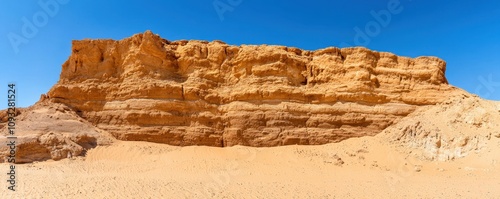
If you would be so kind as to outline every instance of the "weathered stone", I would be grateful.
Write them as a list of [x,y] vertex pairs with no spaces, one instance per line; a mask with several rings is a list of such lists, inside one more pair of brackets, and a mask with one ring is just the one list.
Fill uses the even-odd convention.
[[170,42],[148,31],[120,41],[108,40],[85,40],[73,42],[72,54],[63,65],[59,82],[47,93],[48,101],[67,105],[88,121],[122,140],[138,140],[176,145],[198,145],[221,146],[241,145],[258,146],[273,146],[293,144],[323,144],[355,137],[374,135],[412,112],[419,106],[436,104],[462,91],[449,85],[445,77],[445,62],[435,57],[422,57],[414,58],[400,57],[390,53],[372,51],[365,48],[329,48],[313,51],[281,46],[253,45],[232,46],[221,42],[191,41]]

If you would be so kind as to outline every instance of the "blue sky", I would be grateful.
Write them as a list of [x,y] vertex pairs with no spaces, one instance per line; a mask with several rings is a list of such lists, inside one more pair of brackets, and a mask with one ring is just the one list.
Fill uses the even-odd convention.
[[[437,56],[447,61],[447,77],[450,83],[487,99],[500,100],[500,2],[493,0],[474,1],[470,0],[379,0],[375,1],[345,0],[291,1],[279,0],[274,1],[254,0],[189,0],[177,1],[147,0],[143,1],[111,0],[106,1],[46,0],[22,0],[18,1],[1,1],[0,6],[0,65],[1,69],[0,92],[6,97],[8,82],[16,82],[18,91],[18,105],[24,107],[33,104],[58,81],[62,63],[70,56],[71,41],[87,38],[103,38],[122,39],[149,29],[169,40],[187,39],[208,40],[222,40],[230,44],[271,44],[291,46],[312,50],[333,46],[341,47],[362,45],[374,50],[392,52],[398,55],[413,57],[424,56]],[[7,108],[7,99],[0,99],[0,109]],[[27,23],[35,26],[35,32],[25,27]]]

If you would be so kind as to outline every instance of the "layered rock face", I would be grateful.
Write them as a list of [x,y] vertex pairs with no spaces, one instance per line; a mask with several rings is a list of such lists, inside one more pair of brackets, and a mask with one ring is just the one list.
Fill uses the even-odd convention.
[[341,141],[348,138],[374,135],[414,111],[417,107],[439,103],[461,91],[449,85],[445,77],[446,62],[434,57],[407,58],[388,53],[371,51],[364,48],[329,48],[313,51],[280,46],[231,46],[219,41],[168,41],[148,31],[120,41],[108,40],[90,40],[74,41],[71,56],[63,65],[59,82],[47,93],[49,102],[62,103],[72,108],[78,115],[121,140],[149,141],[174,145],[197,145],[220,146],[245,145],[252,146],[274,146],[294,144],[322,144]]

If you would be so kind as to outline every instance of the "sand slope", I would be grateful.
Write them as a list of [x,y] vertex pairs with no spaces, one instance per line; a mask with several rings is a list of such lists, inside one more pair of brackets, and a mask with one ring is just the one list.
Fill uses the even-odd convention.
[[[98,147],[89,151],[86,158],[68,159],[56,162],[50,161],[38,163],[19,165],[19,188],[16,194],[1,188],[1,195],[11,198],[205,198],[457,198],[500,198],[500,150],[500,139],[493,139],[490,144],[496,149],[479,154],[472,154],[464,158],[449,162],[423,161],[395,151],[391,146],[381,145],[377,138],[355,138],[341,143],[318,146],[290,146],[271,148],[230,147],[226,148],[200,147],[178,147],[142,142],[120,142],[108,147]],[[1,168],[7,168],[4,163]]]

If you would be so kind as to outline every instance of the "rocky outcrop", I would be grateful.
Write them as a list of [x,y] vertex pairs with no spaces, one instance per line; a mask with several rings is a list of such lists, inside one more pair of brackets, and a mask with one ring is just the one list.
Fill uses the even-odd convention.
[[[6,127],[2,129],[0,137],[0,163],[7,162],[7,158],[10,154],[10,150],[6,143],[11,141],[15,141],[16,145],[15,163],[24,163],[47,160],[51,159],[55,160],[84,155],[86,151],[99,145],[107,145],[112,143],[115,139],[110,135],[94,126],[81,118],[70,108],[63,104],[57,103],[51,103],[45,100],[43,100],[28,108],[20,109],[16,118],[15,133],[16,139],[7,139],[8,132]],[[0,114],[1,122],[7,121],[1,116],[5,114],[3,110]]]
[[313,51],[309,51],[284,46],[252,45],[232,46],[219,41],[168,41],[148,31],[120,41],[108,40],[91,40],[73,41],[72,53],[68,60],[63,64],[59,82],[47,93],[48,101],[68,105],[81,117],[119,139],[165,143],[173,145],[197,145],[220,146],[242,145],[255,146],[272,146],[296,144],[323,144],[355,137],[375,135],[414,111],[417,107],[439,103],[462,91],[448,85],[445,75],[446,62],[434,57],[422,57],[414,58],[400,57],[390,53],[372,51],[365,48],[329,48]]
[[479,153],[483,150],[488,150],[488,145],[491,147],[498,147],[497,143],[490,143],[490,140],[500,138],[500,103],[498,102],[483,100],[476,96],[466,94],[453,97],[435,106],[419,108],[396,124],[389,127],[378,135],[388,144],[396,145],[400,151],[420,159],[430,160],[445,161],[452,160],[464,157],[472,153]]

